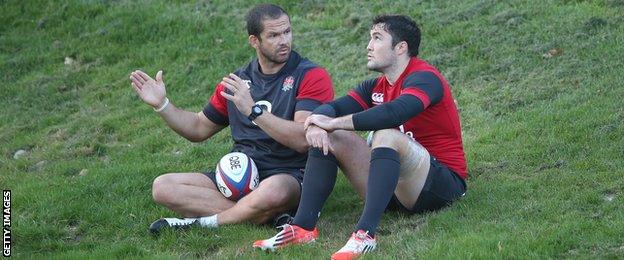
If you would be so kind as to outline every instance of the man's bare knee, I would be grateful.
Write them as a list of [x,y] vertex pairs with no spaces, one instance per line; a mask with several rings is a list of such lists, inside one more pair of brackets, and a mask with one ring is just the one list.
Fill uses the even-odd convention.
[[415,162],[419,164],[423,161],[429,162],[429,155],[425,148],[417,142],[406,135],[394,129],[383,129],[375,132],[373,136],[372,145],[373,148],[382,147],[387,147],[393,149],[398,152],[403,160],[408,158],[410,162],[411,161]]
[[372,140],[372,148],[384,147],[388,147],[393,149],[398,150],[401,144],[405,143],[407,136],[406,136],[397,130],[393,129],[383,129],[375,131]]
[[152,194],[154,201],[160,204],[171,204],[172,200],[171,194],[173,194],[173,177],[169,174],[164,174],[166,175],[161,175],[155,178],[153,182],[152,189]]

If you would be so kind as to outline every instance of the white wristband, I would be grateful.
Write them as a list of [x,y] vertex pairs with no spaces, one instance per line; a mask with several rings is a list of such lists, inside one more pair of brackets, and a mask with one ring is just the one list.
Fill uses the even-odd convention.
[[160,112],[164,110],[169,104],[170,102],[168,98],[166,97],[165,96],[165,101],[163,105],[159,108],[154,108],[155,113],[156,112]]

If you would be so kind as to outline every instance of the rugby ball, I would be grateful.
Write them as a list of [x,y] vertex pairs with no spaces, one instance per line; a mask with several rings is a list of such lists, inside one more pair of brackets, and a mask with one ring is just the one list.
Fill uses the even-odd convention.
[[215,175],[218,189],[225,197],[233,201],[237,201],[255,189],[259,184],[259,176],[257,168],[253,160],[244,153],[236,152],[232,152],[222,157],[216,167]]

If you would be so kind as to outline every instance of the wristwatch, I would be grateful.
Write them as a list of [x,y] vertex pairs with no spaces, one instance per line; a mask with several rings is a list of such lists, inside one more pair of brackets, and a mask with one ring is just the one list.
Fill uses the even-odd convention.
[[256,104],[257,105],[252,106],[251,110],[251,114],[248,117],[249,120],[252,121],[254,120],[263,113],[263,110],[261,106]]

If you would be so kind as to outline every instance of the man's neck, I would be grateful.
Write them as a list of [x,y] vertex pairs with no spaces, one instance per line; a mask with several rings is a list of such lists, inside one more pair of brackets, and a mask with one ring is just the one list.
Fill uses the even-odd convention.
[[286,62],[282,63],[275,63],[265,58],[262,55],[258,55],[258,60],[261,72],[264,74],[269,75],[275,74],[278,72],[285,66]]
[[391,66],[383,73],[390,84],[390,85],[394,85],[398,79],[405,70],[409,64],[410,60],[410,56],[404,56],[406,57],[401,57],[397,58],[397,62],[395,63]]

